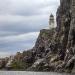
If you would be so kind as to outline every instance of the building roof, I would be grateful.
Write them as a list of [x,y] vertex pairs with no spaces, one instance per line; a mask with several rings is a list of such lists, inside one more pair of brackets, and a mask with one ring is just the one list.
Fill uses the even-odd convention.
[[54,17],[52,13],[50,16],[50,17]]

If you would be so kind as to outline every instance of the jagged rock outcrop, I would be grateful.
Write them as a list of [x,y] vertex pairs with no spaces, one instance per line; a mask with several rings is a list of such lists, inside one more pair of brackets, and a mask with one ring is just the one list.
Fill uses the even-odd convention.
[[[48,51],[47,55],[44,55],[46,61],[46,65],[47,63],[50,69],[51,67],[53,71],[64,72],[71,72],[73,68],[74,71],[74,68],[75,62],[73,58],[74,58],[75,52],[75,16],[74,18],[75,14],[75,7],[74,9],[75,5],[75,0],[60,0],[60,5],[57,11],[57,19],[56,17],[57,22],[57,26],[55,30],[55,33],[48,37],[47,36],[47,40],[45,41],[44,39],[44,42],[42,42],[43,38],[41,38],[41,40],[38,38],[37,42],[39,40],[41,41],[37,43],[39,44],[37,44],[35,45],[36,51],[36,52],[38,51],[40,56],[41,55],[45,53],[40,54],[42,53],[40,52],[39,51],[40,51],[39,47],[40,48],[39,46],[43,46],[44,47],[40,50],[46,51],[46,49],[49,49],[49,53]],[[50,42],[44,43],[51,37],[53,39],[50,39]],[[47,34],[49,34],[53,33],[51,32],[49,33]],[[46,38],[46,36],[43,37]]]
[[[74,66],[75,62],[75,61],[71,60],[74,58],[75,52],[75,21],[74,23],[75,19],[75,16],[74,18],[75,14],[75,7],[74,9],[75,5],[75,0],[60,0],[60,7],[58,8],[57,15],[57,40],[56,38],[57,42],[59,41],[61,43],[63,52],[65,53],[64,58],[64,64],[61,66],[65,66],[63,68],[63,72],[65,70],[67,72],[71,72]],[[69,66],[70,67],[66,68],[67,64]]]
[[[40,33],[34,47],[33,48],[33,52],[37,53],[36,54],[36,59],[37,57],[41,58],[45,57],[49,51],[54,50],[55,47],[52,47],[54,44],[51,43],[55,40],[53,38],[55,33],[55,29],[48,30],[46,29],[42,29],[40,32]],[[52,50],[52,48],[53,48],[53,49]]]

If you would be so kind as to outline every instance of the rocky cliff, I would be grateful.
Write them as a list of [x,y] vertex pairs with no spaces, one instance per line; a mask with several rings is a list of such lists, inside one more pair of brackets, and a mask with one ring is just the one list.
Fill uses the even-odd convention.
[[[30,50],[28,51],[24,51],[21,55],[21,57],[14,60],[15,62],[12,66],[14,66],[13,69],[15,68],[14,64],[15,65],[16,62],[16,64],[18,67],[23,69],[24,70],[40,71],[49,71],[64,72],[73,72],[74,74],[75,70],[75,0],[60,0],[60,5],[58,9],[57,10],[56,16],[58,17],[56,17],[57,23],[57,27],[53,29],[49,30],[45,29],[41,30],[37,40],[34,47]],[[20,65],[17,64],[19,63]]]
[[[48,31],[46,30],[44,32],[42,32],[42,34],[40,33],[40,35],[39,38],[37,39],[37,42],[36,44],[35,47],[34,46],[36,52],[39,52],[39,55],[41,55],[44,54],[44,57],[42,57],[42,58],[45,58],[42,63],[43,65],[42,66],[43,67],[42,70],[46,69],[45,70],[49,70],[49,71],[58,71],[58,72],[75,72],[75,67],[74,66],[75,66],[75,8],[74,8],[75,7],[75,0],[60,0],[60,5],[59,8],[57,9],[57,12],[56,15],[57,17],[56,17],[56,20],[57,20],[57,27],[56,28]],[[40,50],[41,49],[44,53],[39,52]],[[45,35],[50,35],[50,36],[45,36]],[[46,34],[43,36],[44,33]],[[41,39],[41,36],[43,36]],[[50,33],[48,33],[50,31]],[[44,53],[46,53],[46,55]],[[47,53],[46,53],[47,50]],[[38,54],[38,53],[35,53]],[[39,68],[40,68],[40,65]],[[53,32],[52,31],[53,30]],[[38,41],[38,40],[40,40]],[[44,40],[42,41],[42,40]],[[43,42],[43,41],[45,41]],[[45,62],[43,63],[43,62]],[[53,34],[52,34],[53,33]],[[40,58],[41,59],[41,58]],[[39,70],[39,69],[38,70]]]
[[75,55],[74,57],[75,53],[75,16],[74,18],[75,14],[75,7],[74,9],[75,5],[75,0],[60,0],[60,6],[57,11],[57,42],[59,40],[62,46],[62,49],[65,54],[64,59],[64,67],[62,67],[66,69],[64,70],[68,72],[71,71],[72,71],[72,68],[73,70],[74,72],[75,70],[74,71],[73,67],[74,69],[75,59]]

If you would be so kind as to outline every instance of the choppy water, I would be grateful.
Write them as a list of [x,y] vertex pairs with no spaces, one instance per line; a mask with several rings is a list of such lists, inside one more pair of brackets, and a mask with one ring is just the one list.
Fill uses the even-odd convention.
[[0,71],[0,75],[75,75],[75,74],[71,74],[59,73],[47,72],[32,72],[20,71]]

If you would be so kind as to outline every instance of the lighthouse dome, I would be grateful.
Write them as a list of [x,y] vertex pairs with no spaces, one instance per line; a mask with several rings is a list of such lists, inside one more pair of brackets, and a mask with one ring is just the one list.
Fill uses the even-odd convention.
[[50,16],[50,17],[54,17],[52,13]]

